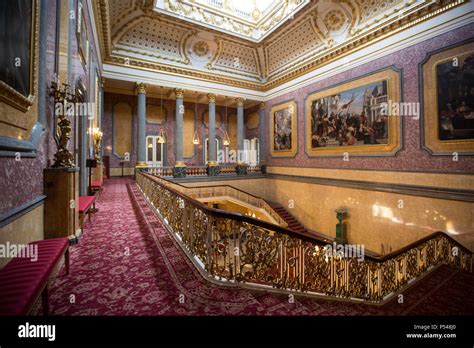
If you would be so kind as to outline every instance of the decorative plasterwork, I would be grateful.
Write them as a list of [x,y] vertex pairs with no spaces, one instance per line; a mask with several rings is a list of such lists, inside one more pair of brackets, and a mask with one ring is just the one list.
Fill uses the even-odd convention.
[[356,2],[360,11],[360,22],[363,23],[367,22],[381,15],[385,14],[395,6],[404,3],[410,3],[415,1],[393,0],[357,0]]
[[168,60],[174,62],[185,64],[189,64],[190,62],[184,51],[184,42],[194,33],[188,30],[169,25],[155,19],[148,18],[145,16],[132,21],[131,24],[122,29],[119,35],[113,40],[116,51],[123,51],[133,53],[139,55],[147,56],[162,60]]
[[[256,43],[260,42],[279,26],[290,19],[307,4],[311,1],[309,0],[274,0],[265,8],[258,8],[259,2],[255,0],[253,10],[247,9],[242,9],[243,5],[251,5],[251,0],[156,0],[153,10],[219,31],[232,34],[242,38]],[[261,5],[265,1],[260,1]]]
[[207,67],[211,70],[219,70],[233,73],[240,72],[255,78],[260,76],[260,70],[258,64],[258,56],[257,51],[254,47],[238,44],[223,40],[219,40],[219,51],[214,62],[210,63]]
[[265,47],[265,54],[267,71],[267,75],[270,77],[276,74],[287,66],[289,62],[293,63],[303,56],[309,53],[315,53],[320,51],[325,47],[324,40],[318,29],[314,26],[312,17],[308,17],[298,25],[286,32],[277,39],[272,42]]
[[[451,1],[445,0],[373,0],[368,2],[363,0],[346,0],[337,2],[312,0],[291,19],[258,44],[200,26],[159,13],[153,9],[156,1],[150,0],[95,0],[105,63],[173,74],[260,91],[269,90],[333,61],[431,18],[461,4],[464,0]],[[370,16],[365,9],[371,7]]]

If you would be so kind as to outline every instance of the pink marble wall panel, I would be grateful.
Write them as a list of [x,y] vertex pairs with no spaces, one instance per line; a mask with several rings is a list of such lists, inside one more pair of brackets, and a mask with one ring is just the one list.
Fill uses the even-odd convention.
[[[0,190],[1,194],[0,207],[0,213],[4,213],[29,201],[43,194],[43,169],[52,165],[56,151],[56,144],[52,135],[52,131],[54,128],[53,101],[47,96],[47,110],[45,130],[38,145],[36,157],[32,158],[24,157],[19,161],[15,161],[15,158],[9,157],[0,157]],[[56,19],[57,1],[48,1],[48,23],[47,60],[46,64],[39,67],[39,69],[46,69],[47,79],[48,87],[54,77],[55,72],[56,28],[57,23]],[[75,86],[78,79],[82,79],[86,87],[89,88],[89,66],[86,72],[79,59],[76,36],[76,25],[74,25],[72,52],[73,57],[72,72],[72,85]],[[88,27],[90,47],[93,47],[94,39],[92,34],[92,25],[88,20],[87,6],[84,6],[86,21]],[[97,54],[92,50],[90,54],[96,67],[98,61]],[[73,137],[69,144],[70,151],[73,152],[75,139]],[[74,130],[75,120],[71,119],[71,123],[73,128],[72,135],[74,136]],[[67,5],[67,1],[62,1],[61,6]],[[74,8],[77,9],[77,1],[74,1]]]

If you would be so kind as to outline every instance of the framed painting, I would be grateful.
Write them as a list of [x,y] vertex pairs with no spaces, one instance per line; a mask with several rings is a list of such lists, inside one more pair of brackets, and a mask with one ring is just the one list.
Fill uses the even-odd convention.
[[430,54],[421,64],[422,76],[421,86],[423,105],[423,111],[421,121],[421,128],[423,132],[422,147],[432,155],[470,155],[474,154],[474,40],[470,42]]
[[294,101],[287,101],[287,102],[273,106],[270,112],[270,152],[272,157],[294,157],[297,152],[297,103]]
[[78,8],[77,17],[78,15],[77,34],[76,32],[78,47],[79,55],[84,69],[86,69],[89,53],[88,34],[84,11],[83,7],[82,2],[78,2]]
[[400,81],[400,73],[392,68],[388,68],[308,95],[305,101],[305,144],[308,156],[316,156],[335,157],[352,155],[361,156],[393,156],[402,148],[401,134],[402,130],[400,113],[396,110],[401,104]]
[[27,112],[33,104],[35,93],[35,89],[37,53],[36,49],[38,40],[39,30],[39,2],[34,0],[19,0],[17,1],[2,1],[0,4],[0,23],[2,23],[2,52],[0,55],[0,100],[23,112]]

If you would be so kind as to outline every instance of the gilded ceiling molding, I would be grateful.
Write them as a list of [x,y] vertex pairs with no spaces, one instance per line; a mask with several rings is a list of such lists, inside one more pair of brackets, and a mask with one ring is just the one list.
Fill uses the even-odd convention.
[[[126,17],[138,9],[139,7],[136,0],[129,0],[131,4],[132,5],[125,6],[126,10],[120,13],[120,14],[114,21],[110,23],[111,28],[113,28],[118,24]],[[116,6],[122,2],[119,1],[114,1],[112,0],[112,6]],[[110,10],[110,6],[109,4],[109,8]],[[139,0],[138,3],[140,2]]]
[[[233,73],[237,70],[243,73],[247,73],[251,77],[259,79],[261,75],[258,66],[258,58],[255,47],[249,45],[245,46],[236,44],[222,39],[219,39],[221,49],[212,64],[211,67],[215,69]],[[244,64],[247,59],[247,55],[251,52],[253,59],[253,64]],[[225,65],[224,62],[230,58],[231,60],[231,66]]]
[[350,23],[348,31],[349,35],[353,36],[356,32],[354,30],[360,21],[360,15],[361,17],[360,9],[359,7],[354,5],[353,1],[349,0],[342,0],[339,2],[347,4],[350,7],[351,11],[351,23]]
[[[226,52],[222,40],[245,46],[250,45],[248,41],[213,30],[206,30],[214,35],[218,44],[217,52],[204,68],[217,73],[206,72],[199,68],[173,66],[146,59],[146,55],[141,52],[145,57],[140,59],[117,52],[112,53],[110,38],[110,29],[108,21],[108,2],[104,0],[97,0],[99,9],[101,29],[105,51],[104,61],[111,64],[192,77],[200,80],[209,81],[260,91],[267,91],[329,63],[402,31],[462,4],[465,0],[450,1],[446,0],[439,0],[435,2],[411,0],[401,5],[397,3],[385,13],[379,12],[373,20],[362,20],[359,4],[365,1],[345,0],[341,1],[350,22],[347,28],[347,37],[343,43],[334,42],[330,36],[325,36],[319,28],[315,20],[317,15],[316,10],[321,1],[314,1],[297,14],[294,20],[277,29],[259,45],[252,45],[255,49],[255,57],[258,73],[254,75],[234,69],[218,66],[219,57]],[[281,38],[304,23],[308,16],[311,18],[311,28],[320,43],[319,47],[305,50],[297,57],[282,57],[286,62],[277,66],[270,64],[268,47],[278,42],[284,47],[286,47]],[[152,19],[190,31],[198,27],[153,11],[153,0],[138,1],[139,8],[143,11],[145,18]],[[192,33],[186,38],[182,37],[179,46],[183,53],[183,60],[189,61],[184,43],[192,37]],[[234,76],[226,76],[217,72],[224,72]],[[256,82],[246,81],[250,78]],[[148,56],[155,57],[148,52]],[[124,65],[125,59],[129,63]]]
[[[142,46],[146,47],[147,43],[140,41],[140,38],[134,38],[137,42],[132,48],[127,44],[122,42],[129,33],[133,30],[141,31],[140,25],[150,26],[150,22],[163,28],[163,31],[166,31],[167,26],[163,25],[160,21],[146,15],[144,16],[137,17],[124,25],[117,33],[113,39],[113,45],[116,50],[120,50],[141,55],[144,55],[159,59],[168,60],[179,63],[189,65],[190,61],[185,52],[185,43],[188,38],[195,34],[194,30],[190,31],[182,29],[182,34],[178,41],[178,47],[179,51],[176,56],[168,56],[160,53],[157,49],[153,49],[153,47],[141,48],[136,46]],[[169,30],[176,30],[174,27]],[[180,58],[175,58],[178,54]]]
[[429,5],[428,8],[417,9],[416,13],[410,15],[410,21],[405,18],[397,18],[397,20],[391,23],[386,27],[381,27],[375,32],[370,33],[370,35],[357,37],[343,46],[339,46],[333,47],[331,51],[326,54],[322,57],[317,58],[306,65],[295,70],[291,70],[285,75],[274,79],[263,84],[262,90],[267,91],[314,70],[323,65],[343,57],[362,48],[372,44],[406,29],[429,19],[465,2],[465,0],[458,0],[454,2],[447,0],[442,0]]
[[101,34],[99,39],[103,52],[102,56],[106,57],[110,56],[111,52],[111,32],[110,19],[109,4],[107,0],[96,0],[96,9],[98,14],[99,24],[99,29]]
[[199,70],[194,70],[187,68],[183,68],[163,64],[159,64],[141,59],[140,60],[118,55],[114,55],[107,58],[107,60],[103,63],[128,68],[134,68],[155,72],[159,71],[165,73],[167,73],[178,76],[187,76],[204,81],[217,82],[223,84],[229,85],[257,91],[261,91],[261,84],[244,80],[203,72]]

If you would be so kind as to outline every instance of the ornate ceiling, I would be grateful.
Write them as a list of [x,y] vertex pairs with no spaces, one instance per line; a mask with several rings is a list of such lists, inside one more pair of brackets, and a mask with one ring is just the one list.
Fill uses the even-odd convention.
[[[261,91],[266,91],[369,44],[406,29],[413,25],[445,11],[464,1],[432,0],[374,0],[308,1],[300,0],[266,1],[267,6],[260,10],[260,17],[250,19],[237,16],[234,11],[216,11],[215,6],[229,6],[230,0],[95,0],[95,4],[104,63],[154,71],[236,86]],[[244,38],[246,34],[239,22],[261,29],[262,39]],[[290,16],[285,19],[280,8],[292,9]],[[228,25],[224,28],[219,25],[225,22],[236,28],[230,30]],[[202,17],[214,17],[207,22]]]
[[156,0],[154,9],[160,12],[223,32],[228,33],[255,42],[259,42],[278,27],[291,18],[311,0],[292,0],[288,1],[282,0],[216,0]]

